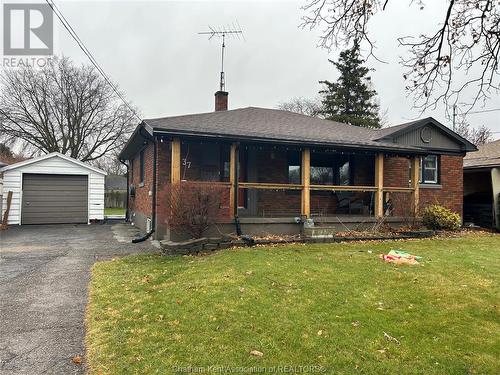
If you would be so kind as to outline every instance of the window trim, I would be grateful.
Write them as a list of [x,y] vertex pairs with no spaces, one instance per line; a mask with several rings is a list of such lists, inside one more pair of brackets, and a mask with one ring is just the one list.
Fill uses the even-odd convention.
[[[420,173],[419,184],[428,185],[439,185],[440,183],[440,160],[439,155],[431,154],[433,155],[426,155],[425,157],[421,157],[420,160]],[[431,168],[425,168],[425,164],[424,162],[427,157],[433,157],[435,160],[435,167]],[[435,179],[431,180],[425,180],[424,178],[425,174],[425,170],[430,170],[435,171]]]

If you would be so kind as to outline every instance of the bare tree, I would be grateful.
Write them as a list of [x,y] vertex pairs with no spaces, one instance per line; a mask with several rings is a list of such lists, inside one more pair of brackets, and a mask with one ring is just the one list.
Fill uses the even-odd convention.
[[302,114],[315,117],[321,117],[321,113],[322,107],[320,99],[310,99],[302,97],[295,97],[286,102],[282,102],[278,104],[277,108],[283,110]]
[[67,58],[54,58],[43,68],[38,70],[28,66],[4,71],[0,78],[0,135],[4,140],[12,142],[22,147],[24,152],[32,154],[59,152],[83,161],[93,161],[113,152],[121,147],[136,123],[135,113],[129,105],[120,100],[113,89],[99,74],[93,66],[76,66]]
[[0,144],[0,162],[6,163],[7,164],[11,164],[19,162],[27,159],[26,157],[21,154],[17,154],[12,151],[8,145],[1,143]]
[[115,175],[122,175],[126,174],[127,169],[125,165],[120,162],[118,156],[120,149],[118,149],[96,160],[90,161],[90,164],[110,174]]
[[[445,103],[447,110],[452,104],[461,103],[468,112],[478,101],[483,102],[500,89],[499,59],[500,47],[500,3],[496,0],[448,0],[443,8],[442,22],[433,33],[416,36],[400,36],[398,40],[400,44],[408,49],[408,57],[402,58],[401,63],[407,70],[403,78],[407,81],[406,90],[415,97],[415,107],[422,111],[435,107],[440,102]],[[327,48],[345,46],[355,42],[364,42],[368,47],[368,54],[373,56],[375,42],[371,37],[368,26],[370,20],[374,15],[387,9],[391,0],[309,0],[304,7],[303,27],[324,29],[319,46]],[[425,7],[425,0],[408,0],[409,6],[417,6],[421,8]],[[468,79],[464,82],[459,82],[455,75],[457,71],[466,72]]]
[[472,143],[476,145],[482,145],[489,142],[493,140],[493,135],[491,130],[487,126],[482,125],[477,128],[472,128],[468,122],[464,119],[457,124],[455,131],[457,133],[468,140]]

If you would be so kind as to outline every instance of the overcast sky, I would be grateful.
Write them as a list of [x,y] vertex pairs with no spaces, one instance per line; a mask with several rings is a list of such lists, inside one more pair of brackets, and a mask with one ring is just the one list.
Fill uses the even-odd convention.
[[[226,88],[229,93],[229,105],[231,109],[250,106],[275,108],[279,103],[298,96],[315,97],[320,87],[318,80],[333,80],[338,76],[327,59],[335,59],[340,51],[327,51],[316,47],[320,31],[311,31],[299,28],[304,1],[252,2],[231,1],[221,2],[119,1],[55,1],[109,76],[119,85],[126,95],[140,110],[144,118],[212,111],[214,106],[214,93],[218,88],[220,65],[220,41],[196,34],[207,29],[209,25],[218,26],[231,24],[237,20],[243,29],[246,41],[228,39],[226,53]],[[407,97],[404,89],[403,70],[398,63],[399,56],[406,52],[398,46],[396,38],[404,34],[418,34],[435,28],[443,16],[443,0],[431,0],[423,11],[408,5],[409,1],[391,1],[389,9],[380,17],[373,19],[371,26],[372,37],[377,41],[377,56],[388,64],[369,59],[367,65],[375,70],[371,75],[378,94],[382,111],[387,110],[388,124],[396,124],[417,118],[418,113],[412,109],[412,99]],[[87,62],[86,58],[56,19],[56,50],[80,62]],[[500,111],[484,114],[470,115],[469,120],[473,126],[485,125],[496,131],[495,138],[500,138]],[[500,95],[495,95],[484,107],[475,110],[500,108]],[[427,112],[424,116],[432,116],[450,126],[441,109]]]

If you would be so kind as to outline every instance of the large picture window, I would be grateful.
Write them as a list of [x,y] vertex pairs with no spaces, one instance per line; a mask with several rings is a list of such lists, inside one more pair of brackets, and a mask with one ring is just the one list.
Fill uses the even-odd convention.
[[438,156],[434,155],[429,155],[424,158],[421,158],[420,171],[420,182],[424,184],[439,184],[439,160]]

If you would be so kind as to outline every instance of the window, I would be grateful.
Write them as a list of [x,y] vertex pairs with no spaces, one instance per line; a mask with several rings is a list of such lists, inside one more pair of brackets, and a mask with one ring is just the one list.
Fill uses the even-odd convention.
[[142,184],[144,183],[145,173],[145,158],[144,151],[143,149],[140,153],[140,183]]
[[300,151],[287,151],[288,167],[288,183],[293,184],[301,184],[301,155]]
[[[315,185],[350,185],[350,177],[351,173],[350,166],[349,157],[345,156],[317,153],[312,153],[311,157],[310,178],[310,184]],[[301,184],[301,179],[300,152],[288,152],[288,182],[291,184]]]
[[429,155],[424,158],[421,158],[420,169],[420,182],[426,184],[439,184],[439,174],[438,167],[439,163],[437,155]]
[[350,162],[347,160],[344,164],[339,167],[339,185],[347,186],[350,185]]
[[315,166],[311,165],[310,172],[310,183],[313,185],[334,185],[334,172],[333,167]]
[[301,184],[301,170],[300,165],[289,165],[288,167],[288,171],[289,183],[292,184]]

